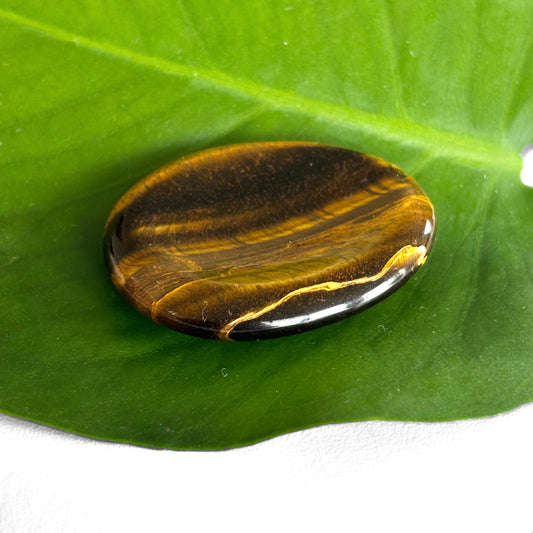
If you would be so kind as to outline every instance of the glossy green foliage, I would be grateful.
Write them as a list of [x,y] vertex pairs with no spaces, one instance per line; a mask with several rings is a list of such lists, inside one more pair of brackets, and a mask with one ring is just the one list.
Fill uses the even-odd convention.
[[[533,192],[520,184],[520,149],[533,140],[533,5],[530,0],[436,1],[381,0],[185,1],[0,1],[0,410],[94,437],[171,448],[221,448],[245,444],[310,425],[364,419],[442,420],[490,415],[533,399]],[[101,238],[107,214],[124,191],[146,173],[176,157],[215,145],[269,139],[298,139],[324,142],[382,156],[414,176],[433,200],[437,215],[437,240],[427,263],[406,286],[376,307],[342,322],[297,336],[254,343],[225,343],[192,338],[157,326],[126,304],[112,286],[102,260]]]

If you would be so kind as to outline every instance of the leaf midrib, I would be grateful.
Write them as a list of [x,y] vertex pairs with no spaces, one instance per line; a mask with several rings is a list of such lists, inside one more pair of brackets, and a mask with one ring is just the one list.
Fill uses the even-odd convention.
[[91,39],[79,34],[20,15],[12,11],[0,8],[0,18],[57,41],[74,44],[94,52],[113,58],[143,66],[168,75],[179,76],[206,84],[219,90],[232,93],[255,101],[276,110],[303,114],[319,120],[336,123],[356,131],[386,138],[416,147],[422,151],[436,157],[450,157],[465,164],[477,167],[486,166],[502,168],[519,167],[520,158],[517,153],[493,143],[479,139],[464,133],[454,133],[401,118],[369,112],[339,104],[334,104],[304,96],[300,94],[278,89],[250,80],[229,75],[215,69],[199,68],[155,56],[135,52],[108,42]]

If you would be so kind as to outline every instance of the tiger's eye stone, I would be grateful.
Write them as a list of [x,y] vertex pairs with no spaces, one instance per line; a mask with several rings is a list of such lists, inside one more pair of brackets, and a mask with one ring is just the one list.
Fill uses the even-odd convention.
[[209,150],[178,160],[150,174],[125,193],[110,214],[105,231],[105,257],[115,286],[135,308],[156,322],[179,331],[203,337],[227,340],[250,340],[292,334],[333,322],[365,309],[398,289],[425,261],[434,236],[434,211],[431,202],[414,180],[397,167],[372,156],[325,145],[294,142],[269,142],[237,145]]

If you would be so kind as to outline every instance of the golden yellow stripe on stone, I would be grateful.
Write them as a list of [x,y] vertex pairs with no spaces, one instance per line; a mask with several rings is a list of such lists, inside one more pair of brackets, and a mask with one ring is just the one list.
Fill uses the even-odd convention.
[[[359,209],[391,191],[401,189],[395,179],[382,179],[382,191],[362,190],[343,199],[324,205],[310,214],[297,218],[292,218],[270,228],[257,229],[242,235],[235,236],[238,240],[247,243],[258,243],[270,238],[267,234],[271,233],[277,237],[290,234],[307,229],[316,224],[317,220],[324,221]],[[245,225],[255,212],[251,211],[245,213],[220,216],[216,219],[209,216],[203,219],[166,224],[147,225],[136,228],[131,233],[131,238],[166,236],[167,235],[187,234],[191,232],[214,231],[229,225],[236,226]],[[407,183],[402,188],[410,187]],[[199,249],[198,244],[194,244],[195,248]]]
[[[244,246],[259,242],[272,241],[276,239],[291,236],[299,245],[299,258],[304,257],[311,241],[323,241],[327,245],[330,240],[334,239],[337,232],[350,231],[346,236],[348,243],[354,242],[351,234],[359,233],[359,240],[365,235],[366,225],[370,224],[375,227],[381,225],[385,226],[389,220],[392,220],[404,210],[414,209],[426,204],[429,212],[432,206],[425,195],[411,195],[400,199],[386,210],[377,214],[368,222],[359,223],[355,220],[340,224],[340,228],[333,227],[324,229],[319,233],[306,238],[307,246],[302,247],[298,232],[294,226],[292,232],[285,232],[281,234],[273,233],[268,235],[261,241],[252,239],[254,232],[242,235],[238,235],[232,239],[215,239],[176,246],[166,244],[152,245],[133,252],[119,260],[119,270],[129,276],[133,275],[139,270],[152,264],[158,256],[172,257],[175,261],[183,266],[179,271],[183,273],[200,271],[207,266],[200,256],[220,252],[237,251]],[[290,244],[281,242],[278,248],[274,242],[272,252],[279,251]],[[265,250],[255,256],[258,261],[265,260]],[[219,267],[223,269],[229,266],[219,262]],[[334,240],[330,245],[338,244],[338,240]],[[293,221],[289,220],[286,224],[291,225]]]
[[[243,234],[238,234],[230,238],[195,241],[191,243],[181,243],[175,246],[163,244],[151,246],[144,251],[147,257],[152,257],[158,254],[170,254],[189,258],[181,261],[190,261],[191,270],[198,270],[198,266],[190,257],[239,249],[243,246],[262,243],[290,236],[298,243],[301,233],[322,224],[325,220],[337,218],[337,214],[333,213],[328,219],[324,217],[306,221],[302,218],[288,220],[282,224],[261,230],[256,230]],[[386,210],[375,214],[369,223],[375,227],[380,219],[385,221],[394,219],[394,212],[407,209],[411,206],[419,209],[420,205],[426,203],[431,210],[431,203],[422,195],[412,195],[400,199]],[[134,258],[128,256],[122,259],[120,267],[131,273],[142,266],[145,261],[136,253]],[[365,227],[365,221],[359,222],[355,218],[347,222],[340,221],[338,226],[345,226],[353,231],[358,226]],[[323,228],[321,232],[335,231],[331,228]],[[352,210],[357,210],[360,206],[352,206]],[[347,208],[345,213],[351,212]]]
[[[238,263],[238,269],[253,268],[271,263],[280,265],[278,257],[283,256],[289,259],[285,252],[292,244],[285,239],[279,243],[274,240],[280,236],[274,235],[266,240],[270,246],[256,251],[238,237],[239,241],[231,240],[211,240],[209,246],[182,245],[178,247],[170,245],[151,245],[139,249],[120,259],[117,271],[123,273],[120,279],[113,279],[116,285],[124,285],[127,280],[143,269],[151,269],[155,265],[166,264],[169,272],[173,271],[176,283],[188,279],[190,275],[196,273],[200,278],[205,280],[205,269],[218,271],[217,277],[225,277],[222,272]],[[368,246],[364,239],[368,234],[368,225],[383,228],[385,241],[389,226],[393,230],[394,224],[390,222],[395,220],[403,211],[416,208],[425,203],[432,209],[425,196],[412,195],[400,199],[386,210],[380,212],[368,221],[360,222],[351,219],[346,223],[331,227],[313,233],[306,239],[301,239],[296,232],[292,235],[295,240],[297,249],[297,257],[299,261],[320,257],[322,248],[331,246],[333,255],[339,255],[332,250],[340,245],[348,248],[348,256],[353,258],[356,254],[354,246]],[[166,286],[161,283],[161,290]],[[215,254],[208,258],[207,254]],[[216,264],[212,263],[216,258]]]
[[339,290],[354,285],[359,285],[377,281],[384,277],[390,270],[411,264],[414,260],[418,267],[423,265],[427,258],[425,246],[417,246],[407,245],[398,250],[387,262],[380,272],[372,276],[368,276],[343,282],[328,281],[294,290],[275,302],[266,306],[259,310],[249,312],[242,316],[230,322],[220,330],[219,339],[224,340],[231,340],[230,335],[233,329],[239,324],[259,317],[269,312],[283,304],[292,298],[302,294],[316,292]]

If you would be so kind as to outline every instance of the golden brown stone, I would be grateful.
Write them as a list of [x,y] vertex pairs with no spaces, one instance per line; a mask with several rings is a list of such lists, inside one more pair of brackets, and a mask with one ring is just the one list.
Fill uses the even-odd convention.
[[114,284],[132,305],[156,322],[185,333],[211,338],[242,340],[275,337],[303,331],[339,320],[369,307],[400,287],[425,261],[434,236],[434,212],[431,203],[416,182],[397,167],[375,157],[324,145],[294,142],[245,144],[213,149],[186,157],[155,171],[126,192],[109,215],[105,232],[105,256]]

